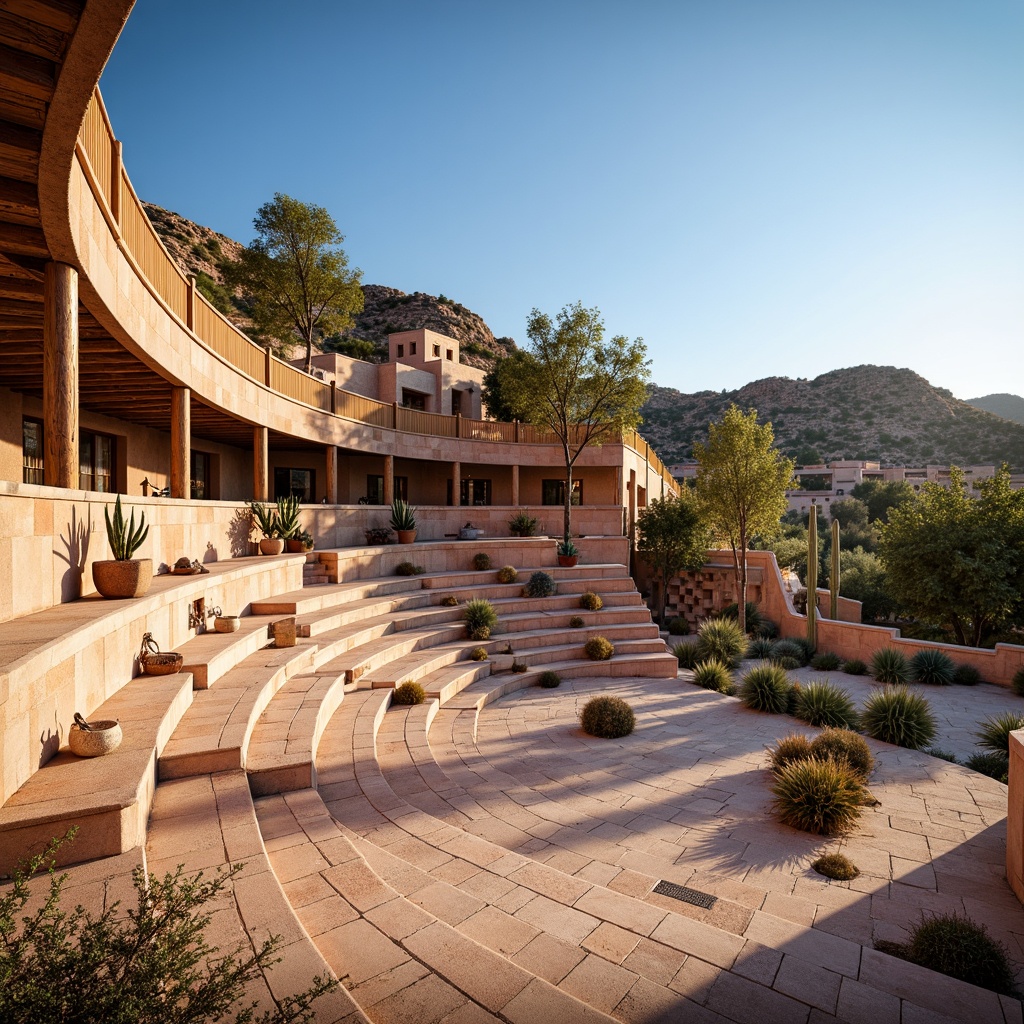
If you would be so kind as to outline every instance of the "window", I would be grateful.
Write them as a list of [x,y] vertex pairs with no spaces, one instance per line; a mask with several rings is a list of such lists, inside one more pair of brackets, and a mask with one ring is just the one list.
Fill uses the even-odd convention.
[[[488,506],[492,504],[492,481],[488,479],[474,479],[461,479],[460,486],[460,504],[464,506]],[[448,480],[448,504],[451,504],[452,494],[451,489],[452,481]]]
[[[565,480],[542,480],[542,505],[564,505],[565,493]],[[582,480],[573,480],[571,504],[576,505],[582,505]]]
[[79,487],[84,490],[108,493],[115,491],[114,459],[116,450],[113,436],[89,432],[81,432],[79,439]]
[[195,500],[206,500],[211,498],[210,481],[210,457],[208,453],[192,450],[190,457],[191,498]]
[[449,360],[453,360],[453,350],[451,349],[447,349],[446,352],[446,358]]
[[296,495],[302,503],[312,503],[316,501],[315,490],[315,470],[308,469],[283,468],[279,467],[274,469],[274,500]]
[[404,345],[400,343],[397,347],[397,357],[400,358],[404,357]]
[[422,411],[426,411],[426,403],[427,395],[410,389],[402,388],[402,403],[403,407]]
[[462,409],[462,391],[454,388],[451,393],[451,414],[454,415],[461,413]]
[[33,484],[44,484],[44,470],[43,425],[40,420],[29,418],[23,418],[23,482]]
[[413,341],[410,345],[410,355],[413,356],[417,354],[417,343]]
[[[366,498],[361,503],[367,504],[380,505],[384,504],[384,476],[377,474],[368,474]],[[394,482],[395,498],[404,501],[408,501],[408,476],[394,476]]]
[[433,347],[433,356],[440,357],[440,346],[436,344]]

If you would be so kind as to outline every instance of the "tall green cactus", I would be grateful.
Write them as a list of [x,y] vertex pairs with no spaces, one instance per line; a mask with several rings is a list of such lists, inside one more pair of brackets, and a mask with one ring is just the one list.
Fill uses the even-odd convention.
[[104,507],[105,524],[108,539],[115,561],[131,560],[148,535],[149,528],[145,523],[145,514],[141,511],[139,524],[136,529],[134,509],[131,513],[130,521],[126,523],[123,516],[120,495],[116,499],[113,518],[111,518],[108,506]]
[[840,523],[834,519],[831,525],[831,559],[829,580],[830,598],[830,617],[833,621],[838,619],[838,602],[840,586]]
[[817,602],[818,562],[817,529],[817,506],[812,501],[808,524],[808,544],[807,577],[806,581],[807,597],[806,611],[807,617],[807,639],[812,649],[816,649]]

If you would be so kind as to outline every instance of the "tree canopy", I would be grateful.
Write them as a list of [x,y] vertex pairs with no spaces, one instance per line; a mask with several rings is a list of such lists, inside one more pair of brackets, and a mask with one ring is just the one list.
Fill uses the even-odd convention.
[[904,481],[889,481],[865,480],[851,490],[851,496],[866,504],[870,523],[880,522],[884,523],[888,522],[890,510],[899,507],[905,502],[913,500],[915,493],[912,486]]
[[254,221],[258,237],[242,251],[239,261],[231,266],[227,277],[244,293],[259,341],[281,353],[297,340],[305,344],[305,371],[310,372],[314,340],[344,331],[353,324],[352,315],[363,309],[363,294],[360,286],[361,270],[348,268],[348,259],[340,244],[345,240],[326,209],[277,193],[272,201],[260,206]]
[[571,505],[573,468],[586,447],[616,438],[626,429],[635,428],[640,422],[640,408],[646,399],[650,370],[643,341],[619,335],[606,341],[600,311],[577,302],[563,308],[554,318],[533,308],[526,327],[530,345],[512,371],[500,379],[500,401],[525,421],[553,432],[562,446],[565,469],[564,506],[564,542],[569,543],[571,535]]
[[707,513],[709,525],[719,537],[727,541],[732,550],[740,591],[737,599],[740,627],[746,631],[747,551],[754,536],[771,537],[779,531],[781,518],[787,508],[786,490],[793,478],[794,463],[774,447],[774,434],[770,422],[759,426],[755,408],[745,413],[731,404],[720,422],[710,424],[707,443],[695,443],[693,450],[698,463],[697,495]]
[[977,498],[968,493],[961,469],[951,467],[949,487],[926,482],[918,498],[889,510],[889,523],[883,528],[878,552],[886,570],[886,586],[901,605],[927,622],[951,627],[958,643],[978,647],[999,627],[1021,621],[1024,609],[1024,491],[1012,491],[1009,471],[1004,465],[993,478],[976,484]]
[[489,416],[497,420],[508,422],[525,418],[528,413],[528,406],[520,406],[515,403],[524,399],[522,391],[516,385],[516,379],[524,372],[532,370],[532,356],[523,350],[516,350],[506,357],[497,360],[484,376],[481,388],[482,400]]

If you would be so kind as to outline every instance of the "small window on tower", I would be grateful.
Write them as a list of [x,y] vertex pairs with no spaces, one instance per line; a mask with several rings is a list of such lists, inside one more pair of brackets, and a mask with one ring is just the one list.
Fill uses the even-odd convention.
[[449,360],[453,360],[453,350],[451,349],[447,349],[446,354],[446,358]]
[[410,345],[410,355],[417,355],[417,343],[413,341]]
[[400,358],[404,357],[404,345],[400,343],[397,347],[397,357]]
[[440,345],[433,345],[433,353],[434,357],[440,357]]

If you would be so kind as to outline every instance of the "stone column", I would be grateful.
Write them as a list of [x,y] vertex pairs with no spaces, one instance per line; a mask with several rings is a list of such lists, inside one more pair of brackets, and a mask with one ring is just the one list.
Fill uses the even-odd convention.
[[338,447],[334,445],[328,445],[326,449],[326,502],[330,505],[335,505],[339,503],[338,498]]
[[171,416],[170,497],[180,499],[191,498],[190,489],[190,388],[173,385],[171,393]]
[[457,461],[452,463],[452,506],[459,506],[461,503],[461,463]]
[[256,425],[253,429],[253,494],[254,500],[264,502],[268,500],[269,490],[268,427]]
[[512,473],[511,482],[511,502],[512,506],[517,506],[520,504],[519,491],[519,466],[516,462],[511,468]]
[[394,456],[389,454],[384,456],[384,504],[391,505],[395,498],[394,491]]
[[74,488],[79,487],[79,405],[78,382],[79,346],[78,313],[78,276],[75,267],[51,261],[45,267],[43,349],[44,471],[44,482],[50,486]]

